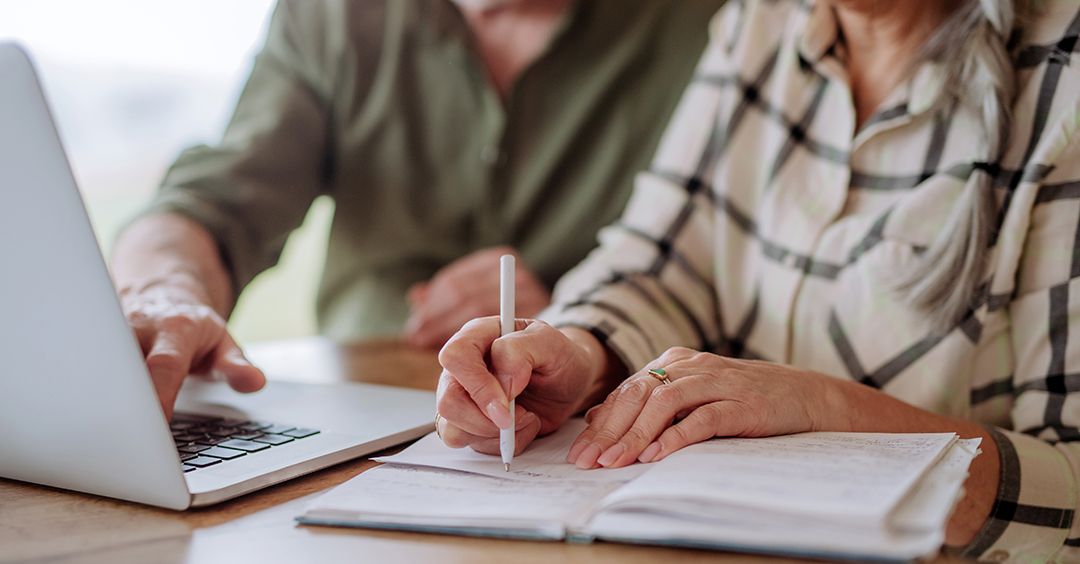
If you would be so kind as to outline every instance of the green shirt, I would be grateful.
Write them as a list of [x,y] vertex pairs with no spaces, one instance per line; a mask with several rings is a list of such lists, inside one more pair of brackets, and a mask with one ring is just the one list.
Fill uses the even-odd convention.
[[491,86],[460,11],[449,0],[387,0],[343,1],[281,0],[272,18],[267,37],[220,144],[187,149],[175,162],[147,213],[174,212],[193,218],[214,234],[237,291],[277,261],[288,234],[300,224],[314,198],[326,194],[335,201],[335,212],[318,299],[318,319],[323,334],[342,339],[398,334],[407,315],[405,289],[470,251],[505,243],[517,248],[523,260],[549,286],[594,248],[598,230],[618,217],[629,196],[634,175],[645,168],[706,43],[708,21],[724,0],[579,0],[543,54],[521,74],[504,101]]

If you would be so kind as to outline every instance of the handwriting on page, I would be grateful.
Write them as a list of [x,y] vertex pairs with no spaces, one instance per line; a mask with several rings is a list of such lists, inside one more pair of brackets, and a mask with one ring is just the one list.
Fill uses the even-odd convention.
[[314,503],[309,511],[349,513],[358,516],[379,517],[396,516],[395,521],[413,523],[432,523],[444,518],[450,523],[461,525],[506,525],[506,520],[534,523],[539,522],[557,522],[561,525],[589,512],[590,508],[618,485],[604,486],[591,482],[540,480],[527,482],[421,467],[389,465],[372,469],[340,486]]
[[674,454],[609,498],[610,503],[624,502],[635,497],[666,497],[730,503],[799,514],[843,516],[847,518],[883,520],[922,475],[955,438],[953,434],[910,434],[808,433],[794,436],[751,439],[719,439],[694,445]]
[[565,461],[570,445],[586,425],[582,419],[569,420],[555,433],[537,440],[515,459],[511,471],[506,473],[499,457],[477,453],[470,449],[450,449],[432,433],[398,454],[375,459],[381,462],[433,467],[519,480],[576,480],[600,483],[623,483],[645,472],[647,468],[637,465],[616,469],[581,470]]

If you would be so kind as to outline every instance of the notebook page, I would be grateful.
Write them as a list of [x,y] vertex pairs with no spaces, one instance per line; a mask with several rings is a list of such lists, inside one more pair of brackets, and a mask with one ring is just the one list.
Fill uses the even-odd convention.
[[468,448],[458,449],[449,448],[433,433],[421,439],[400,453],[391,456],[375,458],[379,462],[424,466],[468,472],[502,478],[531,481],[542,480],[574,480],[601,483],[623,483],[647,471],[647,467],[637,464],[618,469],[582,470],[566,462],[566,456],[573,441],[586,426],[584,419],[577,418],[568,421],[556,432],[535,441],[520,455],[515,457],[510,472],[506,472],[499,456],[480,454]]
[[648,500],[636,506],[631,501],[601,512],[589,524],[583,533],[606,540],[762,551],[799,556],[912,559],[936,553],[944,539],[944,525],[958,496],[979,440],[957,440],[927,472],[903,501],[887,527],[875,522],[845,523],[807,517],[691,500],[657,502]]
[[529,483],[446,470],[389,464],[369,470],[314,500],[299,520],[305,523],[404,528],[442,529],[451,532],[495,533],[508,530],[531,531],[531,537],[562,538],[565,524],[578,522],[604,496],[616,487],[588,482],[540,480]]
[[890,518],[890,525],[906,530],[943,529],[946,521],[963,492],[962,486],[966,479],[971,462],[978,455],[981,439],[958,439],[938,461],[932,470],[925,475],[913,490],[901,503],[894,514]]
[[628,500],[685,498],[798,515],[832,517],[850,522],[860,522],[868,519],[883,522],[902,498],[956,438],[954,434],[807,433],[782,437],[743,439],[718,439],[690,446],[649,467],[650,471],[612,494],[605,505],[614,505]]

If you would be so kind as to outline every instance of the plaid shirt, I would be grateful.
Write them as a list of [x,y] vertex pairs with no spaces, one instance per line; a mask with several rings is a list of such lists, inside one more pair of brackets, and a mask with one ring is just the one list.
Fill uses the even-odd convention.
[[[713,20],[713,37],[661,143],[650,171],[641,174],[622,220],[600,232],[600,247],[557,285],[554,305],[542,316],[554,325],[587,327],[634,371],[673,345],[778,362],[862,382],[928,411],[976,420],[990,427],[1000,450],[1002,480],[992,515],[966,554],[992,560],[1080,560],[1080,520],[1075,519],[1080,479],[1080,68],[1069,60],[1077,55],[1080,14],[1076,1],[1044,2],[1044,12],[1026,26],[1016,64],[1020,89],[1007,149],[1001,163],[987,163],[977,114],[956,107],[934,109],[944,81],[938,65],[926,64],[890,95],[878,112],[858,129],[836,21],[829,7],[788,0],[730,2]],[[889,285],[898,272],[910,269],[948,223],[958,195],[981,175],[991,175],[1002,206],[984,285],[970,314],[947,334],[934,334],[925,316],[902,303]]]

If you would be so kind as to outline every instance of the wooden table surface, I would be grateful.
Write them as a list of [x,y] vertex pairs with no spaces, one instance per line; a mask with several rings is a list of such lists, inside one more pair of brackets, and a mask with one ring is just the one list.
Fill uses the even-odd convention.
[[[435,562],[439,564],[490,562],[504,564],[523,562],[657,562],[670,559],[686,564],[693,562],[773,562],[777,559],[725,553],[607,544],[576,545],[561,543],[478,539],[426,534],[302,526],[293,522],[312,497],[351,478],[375,464],[361,458],[212,507],[178,512],[0,479],[0,562],[239,562]],[[260,345],[248,349],[253,360],[266,370],[271,379],[328,382],[347,380],[391,384],[431,390],[435,387],[439,369],[434,355],[390,342],[374,342],[342,346],[315,338]]]

